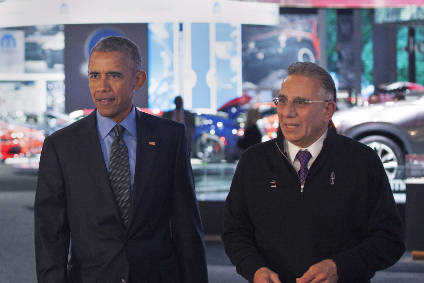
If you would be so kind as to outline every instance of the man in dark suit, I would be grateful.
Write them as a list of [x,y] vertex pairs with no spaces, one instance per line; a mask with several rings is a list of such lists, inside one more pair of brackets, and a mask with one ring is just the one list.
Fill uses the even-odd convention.
[[40,283],[58,282],[145,283],[207,283],[207,278],[203,234],[195,196],[193,179],[184,127],[180,124],[137,111],[132,102],[134,91],[139,89],[146,80],[146,74],[140,70],[141,60],[137,47],[129,40],[119,37],[109,37],[99,42],[92,50],[89,61],[89,88],[97,110],[87,117],[57,132],[46,138],[41,156],[35,204],[35,243],[37,278]]
[[308,62],[298,62],[289,67],[279,95],[275,100],[280,124],[280,134],[276,139],[250,147],[242,156],[237,166],[225,207],[223,241],[227,253],[239,273],[253,283],[309,283],[313,282],[342,283],[368,283],[376,271],[390,266],[400,258],[404,250],[402,235],[402,222],[396,207],[389,183],[380,159],[372,149],[358,142],[337,134],[331,122],[332,116],[336,108],[336,89],[331,76],[316,64]]
[[178,96],[174,98],[175,110],[164,112],[163,117],[183,124],[186,126],[188,138],[190,149],[192,149],[194,131],[195,129],[195,121],[194,116],[190,111],[184,110],[183,105],[183,100],[181,96]]

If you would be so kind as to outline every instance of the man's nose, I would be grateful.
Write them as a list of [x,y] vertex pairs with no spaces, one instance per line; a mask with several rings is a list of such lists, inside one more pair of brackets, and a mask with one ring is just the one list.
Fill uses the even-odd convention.
[[110,87],[109,81],[107,77],[108,76],[101,76],[99,80],[98,81],[98,87],[102,90],[108,90]]
[[286,104],[281,106],[282,108],[281,110],[284,117],[292,117],[296,116],[296,111],[295,104],[292,102],[288,101]]

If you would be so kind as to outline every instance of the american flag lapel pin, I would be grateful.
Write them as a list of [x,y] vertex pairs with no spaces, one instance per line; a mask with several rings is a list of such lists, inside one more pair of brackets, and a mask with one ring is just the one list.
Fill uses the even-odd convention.
[[156,142],[154,141],[150,141],[147,143],[151,146],[156,146]]

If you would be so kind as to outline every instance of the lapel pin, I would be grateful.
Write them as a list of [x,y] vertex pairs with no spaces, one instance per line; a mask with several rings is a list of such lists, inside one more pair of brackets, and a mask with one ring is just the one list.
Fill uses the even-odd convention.
[[152,146],[155,146],[156,144],[156,142],[154,141],[149,141],[149,143],[148,144]]
[[274,189],[277,188],[277,184],[275,180],[271,180],[269,183],[270,185],[270,189]]
[[335,173],[333,170],[330,175],[330,185],[334,185],[335,183]]

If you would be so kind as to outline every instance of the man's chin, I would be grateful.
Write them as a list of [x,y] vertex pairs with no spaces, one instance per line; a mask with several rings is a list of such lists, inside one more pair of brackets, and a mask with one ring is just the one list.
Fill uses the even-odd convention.
[[115,112],[113,111],[112,111],[105,109],[97,108],[98,113],[102,116],[105,117],[111,118],[111,117],[115,116]]
[[285,138],[289,141],[293,143],[296,141],[300,140],[300,138],[298,134],[291,131],[282,131]]
[[285,139],[291,143],[300,147],[302,147],[302,141],[300,137],[299,136],[291,135],[290,134],[286,135],[283,133],[285,137]]

